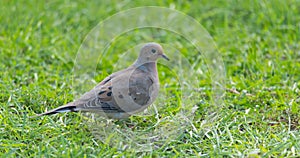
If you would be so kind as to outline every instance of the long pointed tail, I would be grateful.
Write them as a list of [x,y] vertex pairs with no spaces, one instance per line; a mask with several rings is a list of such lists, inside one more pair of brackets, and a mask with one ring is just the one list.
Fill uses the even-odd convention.
[[51,115],[53,114],[67,112],[75,112],[79,111],[77,110],[75,105],[69,104],[65,105],[64,105],[52,110],[46,112],[41,114],[36,115],[38,116]]

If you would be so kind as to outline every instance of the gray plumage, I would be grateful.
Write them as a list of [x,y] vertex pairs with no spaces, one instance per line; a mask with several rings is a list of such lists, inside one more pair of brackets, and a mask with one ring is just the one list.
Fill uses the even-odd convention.
[[76,112],[80,111],[85,112],[96,112],[101,113],[105,116],[116,119],[126,118],[134,114],[142,111],[154,102],[157,97],[159,89],[159,81],[156,67],[158,58],[164,58],[169,60],[165,55],[162,48],[159,44],[155,43],[148,43],[143,46],[141,50],[138,58],[132,65],[125,69],[114,73],[108,76],[91,90],[92,91],[87,92],[77,100],[44,113],[38,115],[38,116],[49,115],[57,113],[66,112]]

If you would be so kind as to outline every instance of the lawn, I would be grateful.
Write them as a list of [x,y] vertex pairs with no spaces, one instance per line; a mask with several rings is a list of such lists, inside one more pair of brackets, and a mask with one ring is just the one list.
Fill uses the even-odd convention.
[[[66,1],[2,0],[0,4],[0,153],[2,157],[186,157],[194,156],[215,157],[300,157],[300,8],[300,0],[283,1],[279,0],[262,1],[258,0],[230,0],[226,1],[216,0],[190,1],[121,1]],[[126,120],[112,121],[103,126],[103,120],[91,119],[88,115],[80,113],[67,113],[35,118],[31,117],[74,100],[78,95],[114,71],[124,68],[136,59],[138,45],[152,41],[165,44],[166,53],[171,59],[170,63],[161,60],[158,65],[161,86],[160,97],[144,114],[133,116]],[[121,11],[144,6],[159,6],[179,11],[195,19],[212,38],[206,42],[216,47],[218,55],[213,57],[221,59],[222,71],[218,74],[224,82],[215,83],[214,72],[220,72],[210,66],[211,62],[204,52],[198,51],[193,43],[184,36],[161,28],[141,28],[128,31],[111,40],[110,46],[99,60],[85,64],[93,67],[92,71],[75,71],[78,66],[78,54],[87,46],[98,46],[87,42],[90,36],[96,35],[91,32],[102,21]],[[132,23],[130,21],[110,26],[117,27]],[[182,32],[193,27],[184,25]],[[154,16],[153,19],[146,19],[149,23],[157,21]],[[108,40],[100,35],[99,39]]]

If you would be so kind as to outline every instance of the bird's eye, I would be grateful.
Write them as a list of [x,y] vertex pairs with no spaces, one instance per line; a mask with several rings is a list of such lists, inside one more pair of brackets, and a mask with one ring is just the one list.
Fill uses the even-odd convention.
[[154,49],[151,50],[152,53],[156,53],[156,50]]

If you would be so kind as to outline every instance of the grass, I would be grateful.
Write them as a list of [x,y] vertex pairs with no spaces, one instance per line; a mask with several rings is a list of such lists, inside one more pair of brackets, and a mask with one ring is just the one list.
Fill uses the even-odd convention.
[[[194,156],[221,157],[225,156],[236,157],[300,157],[300,138],[299,134],[300,124],[299,116],[300,106],[300,22],[300,0],[244,1],[235,0],[223,1],[185,1],[135,2],[125,1],[121,2],[81,1],[9,1],[5,0],[0,2],[0,102],[0,156],[5,157],[121,157],[129,156],[164,157],[181,157]],[[224,106],[217,111],[218,117],[213,121],[207,120],[210,109],[211,97],[209,75],[204,62],[197,62],[194,56],[189,54],[195,51],[187,41],[171,33],[167,33],[161,40],[167,43],[174,42],[191,63],[197,63],[196,68],[203,71],[203,75],[199,79],[199,85],[191,85],[202,88],[197,90],[196,96],[199,100],[196,105],[197,109],[191,124],[180,134],[152,151],[140,152],[132,148],[126,148],[126,144],[109,146],[101,142],[92,132],[90,125],[86,123],[83,116],[79,114],[63,114],[35,119],[29,119],[29,117],[73,100],[72,89],[72,80],[74,61],[78,50],[85,37],[96,24],[115,13],[129,8],[154,5],[177,9],[194,18],[202,24],[212,36],[222,56],[226,70],[226,85],[227,93],[223,96]],[[163,92],[170,92],[165,100],[159,103],[168,105],[167,109],[160,109],[161,117],[169,118],[178,112],[177,108],[184,100],[180,99],[181,92],[176,90],[176,72],[172,72],[160,66],[160,76],[163,85],[167,84],[172,89],[162,88]],[[152,29],[131,32],[117,39],[110,51],[124,50],[127,44],[136,45],[140,39],[147,41],[149,34],[158,32]],[[119,56],[113,55],[112,60],[96,66],[100,75],[95,76],[95,81],[100,81],[106,75],[112,72],[114,61],[118,60]],[[128,121],[135,124],[135,129],[152,127],[157,121],[154,115],[143,118],[135,116]],[[193,106],[190,101],[184,104]],[[120,123],[121,129],[127,127]]]

